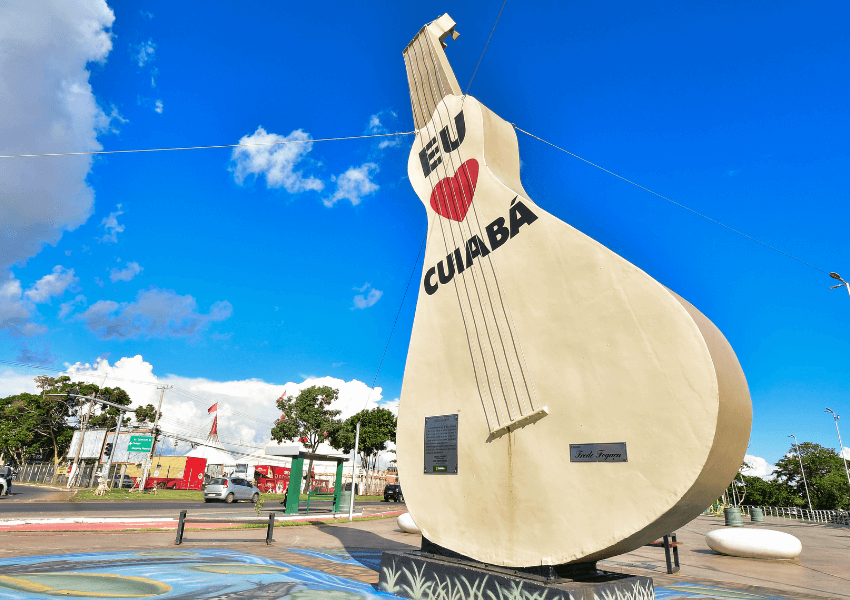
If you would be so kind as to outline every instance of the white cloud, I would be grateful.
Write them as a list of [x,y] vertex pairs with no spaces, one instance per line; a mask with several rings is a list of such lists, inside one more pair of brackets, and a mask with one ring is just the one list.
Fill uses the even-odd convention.
[[331,207],[340,200],[348,199],[354,207],[358,205],[364,197],[377,191],[380,187],[371,180],[372,176],[380,170],[376,163],[365,163],[359,167],[351,167],[340,175],[332,178],[336,183],[336,189],[333,195],[324,201],[325,206]]
[[[388,120],[396,120],[397,114],[393,111],[385,110],[371,116],[366,129],[366,133],[373,135],[391,133],[385,126],[384,122]],[[390,137],[382,139],[378,144],[378,148],[382,150],[388,147],[393,147],[398,145],[401,141],[402,136]]]
[[110,280],[114,283],[118,281],[122,281],[127,282],[131,280],[144,269],[135,262],[128,262],[122,270],[116,267],[111,269],[110,274]]
[[[283,188],[290,193],[298,193],[310,190],[321,191],[325,185],[319,178],[304,176],[303,171],[297,169],[312,147],[311,142],[288,144],[241,147],[233,149],[230,169],[238,185],[243,185],[245,179],[253,175],[257,178],[264,176],[268,188]],[[266,132],[263,127],[258,127],[254,133],[241,138],[238,144],[268,144],[280,142],[311,139],[309,134],[300,129],[296,130],[285,136]]]
[[107,243],[117,243],[117,234],[121,233],[125,230],[125,226],[118,223],[117,217],[125,213],[121,209],[120,203],[117,207],[116,211],[110,213],[101,223],[105,230],[105,234],[99,239],[100,242]]
[[841,451],[840,456],[845,459],[850,460],[850,447],[843,447]]
[[6,330],[15,332],[19,332],[25,326],[31,315],[31,311],[28,305],[23,299],[23,293],[20,281],[10,275],[5,282],[0,283],[0,330]]
[[755,476],[767,480],[773,479],[776,467],[770,464],[764,459],[760,457],[750,455],[746,455],[744,461],[751,467],[748,469],[742,469],[741,474],[748,476]]
[[84,306],[86,303],[86,297],[83,295],[77,295],[74,299],[68,302],[61,304],[58,316],[62,320],[78,306]]
[[[0,4],[0,111],[3,123],[3,134],[0,138],[0,154],[15,154],[96,151],[103,149],[97,140],[98,133],[108,130],[110,119],[98,105],[89,82],[88,62],[104,62],[112,47],[110,28],[115,16],[104,0],[6,0]],[[89,156],[69,156],[59,160],[35,158],[6,160],[0,173],[0,220],[3,230],[0,240],[0,268],[11,266],[37,254],[45,243],[56,244],[65,230],[73,230],[85,222],[93,211],[94,193],[86,181],[93,159]]]
[[232,315],[232,305],[226,301],[220,301],[213,304],[207,314],[199,314],[196,300],[190,295],[181,296],[172,290],[153,288],[139,292],[135,301],[130,303],[122,303],[106,300],[101,300],[73,318],[85,323],[87,327],[101,339],[119,339],[181,337],[195,336],[203,332],[212,322],[223,321]]
[[0,397],[6,397],[22,393],[36,393],[34,378],[38,375],[44,373],[32,372],[26,372],[20,369],[6,368],[0,371]]
[[163,101],[160,99],[155,101],[154,109],[156,113],[162,114],[163,112]]
[[[366,295],[360,294],[356,295],[353,299],[353,305],[352,309],[364,309],[373,306],[383,296],[383,291],[372,288]],[[355,288],[355,290],[363,292],[370,287],[368,283],[362,288]]]
[[70,287],[76,284],[80,279],[74,275],[74,269],[65,269],[62,265],[58,265],[53,268],[52,273],[44,276],[33,285],[24,295],[26,299],[36,304],[48,302],[53,296],[61,296]]
[[148,11],[140,10],[139,12],[142,17],[147,19],[150,20],[154,18],[154,14]]
[[135,46],[135,51],[133,55],[134,60],[138,61],[138,66],[141,67],[154,60],[155,53],[157,45],[152,42],[152,38]]
[[[76,381],[89,381],[101,384],[106,376],[106,386],[119,386],[129,393],[134,407],[149,404],[157,405],[159,393],[155,385],[172,385],[172,389],[166,390],[163,401],[163,417],[160,423],[165,432],[202,441],[206,438],[214,417],[206,411],[211,405],[218,403],[218,431],[224,445],[235,452],[254,453],[271,441],[270,431],[279,415],[275,402],[285,392],[291,396],[312,385],[327,385],[339,390],[339,398],[330,408],[342,411],[340,417],[344,419],[362,410],[382,406],[397,413],[397,400],[382,403],[382,390],[379,386],[372,390],[364,383],[357,380],[346,381],[331,377],[311,377],[299,383],[274,384],[257,379],[222,381],[173,375],[156,375],[152,365],[138,355],[120,359],[112,365],[103,357],[91,364],[79,363],[68,366],[66,373]],[[21,379],[14,373],[0,374],[0,390],[27,385],[22,391],[34,391],[31,380]],[[329,447],[322,446],[319,452],[338,453]]]

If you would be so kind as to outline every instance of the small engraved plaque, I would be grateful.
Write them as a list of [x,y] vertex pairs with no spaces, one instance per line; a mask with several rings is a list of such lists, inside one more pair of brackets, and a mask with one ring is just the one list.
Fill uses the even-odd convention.
[[458,453],[457,449],[458,429],[458,414],[425,417],[424,444],[424,474],[458,474]]
[[582,444],[570,444],[570,462],[628,462],[626,444],[626,442],[620,443],[604,443]]

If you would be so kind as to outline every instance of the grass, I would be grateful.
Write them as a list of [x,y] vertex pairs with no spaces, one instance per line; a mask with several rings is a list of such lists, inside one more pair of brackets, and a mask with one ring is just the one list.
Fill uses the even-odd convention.
[[[128,489],[114,489],[101,496],[96,496],[93,489],[80,489],[68,500],[73,502],[84,501],[192,501],[203,502],[203,492],[191,490],[174,490],[170,489],[158,490],[155,495],[152,490],[146,490],[142,492],[135,491],[131,493]],[[261,494],[261,498],[267,503],[282,502],[284,494]],[[355,496],[355,501],[375,501],[382,500],[383,496],[373,495],[365,495],[363,496]],[[300,494],[300,501],[307,501],[307,494]],[[313,499],[312,502],[321,502],[322,500]]]

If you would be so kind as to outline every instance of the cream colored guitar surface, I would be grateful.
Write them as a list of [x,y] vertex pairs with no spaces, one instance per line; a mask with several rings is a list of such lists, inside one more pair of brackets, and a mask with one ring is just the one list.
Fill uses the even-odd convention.
[[[746,380],[732,349],[718,329],[694,307],[632,264],[539,207],[525,192],[520,181],[518,146],[514,129],[471,96],[462,96],[440,45],[455,25],[447,15],[425,27],[404,52],[418,132],[408,163],[409,178],[429,217],[423,273],[400,401],[397,443],[399,473],[409,511],[426,539],[476,560],[504,566],[529,566],[595,560],[630,551],[682,527],[712,503],[735,476],[747,448],[751,422],[751,407]],[[457,414],[457,472],[425,470],[425,418]],[[625,444],[623,456],[614,456],[610,448],[586,463],[588,457],[571,455],[571,444]]]

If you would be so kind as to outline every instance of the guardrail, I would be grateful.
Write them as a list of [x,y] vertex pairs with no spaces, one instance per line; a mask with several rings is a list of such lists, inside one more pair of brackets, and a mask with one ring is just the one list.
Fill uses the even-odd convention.
[[837,524],[839,525],[850,526],[850,511],[840,510],[810,510],[805,508],[793,507],[757,506],[753,505],[743,505],[736,507],[741,510],[744,516],[750,516],[752,508],[760,508],[765,516],[799,520],[804,520],[818,523]]

